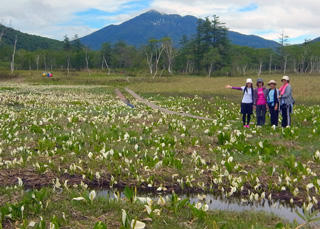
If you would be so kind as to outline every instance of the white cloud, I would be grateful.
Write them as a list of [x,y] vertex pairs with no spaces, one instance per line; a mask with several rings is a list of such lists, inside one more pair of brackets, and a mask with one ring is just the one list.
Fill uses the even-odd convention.
[[82,36],[92,32],[93,29],[81,25],[77,26],[71,25],[68,22],[76,20],[74,13],[94,8],[109,12],[113,12],[119,10],[124,3],[130,2],[130,0],[85,0],[12,0],[7,2],[0,7],[0,22],[4,24],[20,30],[24,32],[40,35],[49,35],[53,38],[62,39],[65,34],[71,36],[76,33]]
[[120,24],[137,16],[143,12],[138,11],[140,12],[138,12],[125,14],[114,15],[110,16],[102,16],[101,18],[105,19],[107,21],[112,21],[114,25]]
[[[261,35],[266,38],[277,40],[282,30],[292,38],[304,35],[316,37],[320,35],[320,28],[318,24],[320,20],[320,4],[318,0],[307,0],[303,1],[299,0],[242,0],[241,1],[235,0],[178,0],[173,1],[167,0],[155,0],[151,7],[167,12],[167,11],[185,15],[189,14],[201,17],[210,16],[214,14],[220,16],[222,21],[226,22],[228,27],[232,30],[248,34],[252,34],[258,30],[264,30],[277,31]],[[257,10],[246,12],[239,12],[239,9],[251,4],[259,5]]]

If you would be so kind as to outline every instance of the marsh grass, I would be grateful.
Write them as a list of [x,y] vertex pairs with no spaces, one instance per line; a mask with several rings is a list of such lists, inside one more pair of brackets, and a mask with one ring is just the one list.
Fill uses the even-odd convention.
[[[176,77],[168,78],[168,82],[156,82],[158,81],[141,83],[142,82],[134,83],[134,81],[129,85],[132,89],[137,91],[146,95],[159,94],[163,96],[190,96],[199,95],[205,97],[212,97],[217,96],[221,98],[226,98],[232,101],[240,103],[242,94],[237,91],[229,90],[225,89],[225,85],[239,86],[244,86],[246,77],[252,77],[254,81],[258,78],[251,76],[247,76],[245,77],[219,77],[215,78],[195,77]],[[320,103],[320,76],[299,75],[291,76],[291,82],[293,89],[293,94],[297,104],[311,105]],[[281,75],[267,75],[262,77],[266,83],[273,79],[278,82],[278,87],[281,87]]]
[[[107,76],[101,74],[73,73],[68,77],[61,73],[54,74],[54,79],[42,78],[39,73],[20,72],[19,80],[13,79],[1,83],[0,90],[1,95],[0,112],[1,132],[1,160],[6,161],[0,168],[0,178],[6,186],[16,185],[17,181],[14,175],[21,176],[28,187],[53,186],[52,178],[60,178],[62,182],[75,176],[78,181],[70,180],[71,185],[78,185],[82,180],[92,185],[89,189],[102,185],[109,187],[113,185],[111,178],[123,185],[134,186],[153,184],[152,191],[161,185],[176,188],[182,192],[198,186],[207,191],[220,192],[224,188],[226,194],[230,188],[229,174],[246,180],[248,188],[255,192],[256,178],[260,178],[264,189],[258,189],[259,195],[264,190],[277,194],[282,193],[279,185],[288,185],[291,189],[284,193],[290,197],[293,187],[300,187],[300,192],[297,201],[305,203],[310,195],[319,198],[316,190],[306,190],[306,186],[311,182],[316,185],[319,166],[314,160],[314,154],[320,147],[319,106],[314,105],[320,102],[320,93],[317,89],[320,82],[320,76],[292,76],[292,83],[297,104],[293,118],[293,128],[286,130],[279,128],[274,130],[269,126],[259,129],[254,127],[246,131],[241,127],[239,108],[241,93],[223,88],[227,84],[242,86],[246,77],[228,77],[212,78],[179,76],[155,79],[141,77]],[[121,208],[126,209],[132,216],[142,220],[148,217],[142,205],[123,203],[99,199],[92,205],[71,201],[71,199],[88,192],[69,185],[69,191],[53,192],[51,188],[47,188],[50,205],[39,213],[25,212],[28,219],[36,219],[41,215],[50,221],[53,214],[61,218],[61,211],[66,212],[68,220],[63,225],[76,228],[92,228],[97,221],[103,221],[111,228],[119,228],[121,220]],[[168,228],[218,228],[262,228],[274,228],[281,220],[273,216],[250,212],[237,213],[231,212],[209,212],[204,221],[197,221],[190,209],[185,208],[176,214],[169,209],[163,211],[161,217],[148,221],[148,227],[163,228],[164,224]],[[129,87],[153,102],[171,110],[209,117],[216,120],[216,123],[163,114],[137,102],[124,91],[123,87]],[[20,202],[22,194],[13,189],[2,187],[0,191],[0,207],[7,202],[13,203]],[[119,88],[132,101],[136,108],[129,108],[116,98],[114,92],[114,88]],[[279,177],[293,176],[299,174],[297,183],[292,184],[278,183]],[[213,190],[208,188],[214,177],[224,177],[224,181]],[[302,162],[314,175],[306,172],[307,168],[296,168],[293,161]],[[115,151],[112,157],[101,158],[103,154],[111,149]],[[244,175],[234,167],[237,162],[249,175]],[[185,181],[180,185],[171,176],[176,174]],[[231,144],[230,142],[235,130],[241,134]],[[278,79],[282,76],[265,76],[265,82],[272,78]],[[158,169],[153,169],[161,159],[164,165]],[[234,162],[224,163],[230,156],[234,156]],[[217,172],[213,172],[212,166],[220,167]],[[100,172],[100,181],[96,176],[96,172]],[[276,174],[271,173],[273,168],[277,168]],[[11,225],[22,220],[10,221]],[[78,165],[82,170],[72,167]],[[193,180],[187,184],[186,179]],[[24,161],[19,164],[20,157]]]
[[[129,87],[137,92],[149,95],[161,94],[163,96],[192,96],[197,95],[205,97],[211,97],[218,96],[222,98],[226,98],[232,101],[237,102],[241,101],[240,96],[238,91],[227,90],[223,87],[228,84],[235,86],[243,86],[246,78],[252,78],[255,82],[258,77],[253,75],[234,77],[208,77],[177,75],[153,79],[142,75],[133,77],[123,74],[116,74],[106,75],[106,73],[99,71],[92,71],[91,76],[86,72],[71,72],[69,76],[64,72],[54,72],[54,78],[41,77],[42,72],[30,71],[18,71],[16,75],[20,75],[17,79],[13,77],[5,77],[6,82],[17,83],[24,83],[37,85],[101,85],[115,87]],[[299,75],[290,75],[293,88],[294,98],[298,104],[311,105],[320,103],[320,76],[307,74]],[[269,80],[273,79],[278,82],[280,88],[282,75],[273,74],[275,75],[262,75],[261,78],[263,78],[266,85]]]
[[[93,228],[98,221],[103,222],[110,229],[116,229],[121,228],[121,209],[125,210],[131,219],[144,219],[147,223],[147,228],[205,228],[235,228],[239,229],[254,228],[274,228],[282,220],[274,215],[268,215],[261,212],[240,212],[214,211],[210,212],[202,219],[195,219],[192,210],[188,207],[180,208],[176,213],[170,206],[170,204],[163,208],[160,216],[150,218],[147,213],[143,204],[136,202],[132,203],[124,199],[119,201],[115,200],[113,197],[105,196],[98,197],[91,202],[84,200],[80,201],[72,200],[74,198],[88,195],[88,191],[80,189],[67,190],[57,193],[47,187],[37,191],[30,191],[26,192],[20,189],[16,189],[14,197],[9,190],[0,189],[0,192],[7,201],[2,207],[6,206],[19,209],[21,205],[26,209],[32,208],[22,215],[17,212],[12,216],[16,221],[16,225],[20,224],[25,225],[32,221],[39,223],[39,216],[43,217],[43,221],[48,228],[50,222],[54,222],[58,228]],[[6,228],[13,227],[13,223],[6,219],[1,224]],[[287,228],[291,228],[295,224],[284,224]],[[29,192],[35,193],[36,199],[31,198],[32,194]],[[40,199],[44,206],[39,205]],[[25,226],[21,228],[30,228]]]

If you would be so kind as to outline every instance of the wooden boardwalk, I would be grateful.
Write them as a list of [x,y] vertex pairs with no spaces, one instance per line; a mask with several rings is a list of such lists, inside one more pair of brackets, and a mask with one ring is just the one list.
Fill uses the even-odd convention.
[[158,110],[164,113],[172,115],[177,115],[185,117],[193,118],[195,119],[204,120],[213,121],[213,119],[205,117],[197,116],[185,113],[172,111],[165,108],[163,108],[143,98],[130,89],[129,88],[125,88],[125,90],[137,100],[142,103],[150,107],[155,110]]

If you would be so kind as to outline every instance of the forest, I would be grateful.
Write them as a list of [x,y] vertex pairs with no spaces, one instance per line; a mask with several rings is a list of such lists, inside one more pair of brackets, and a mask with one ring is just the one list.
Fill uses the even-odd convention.
[[114,44],[104,43],[99,51],[89,49],[82,45],[77,35],[71,39],[66,36],[61,44],[49,39],[49,45],[45,44],[44,39],[40,40],[40,48],[34,49],[39,40],[29,40],[19,33],[14,37],[11,33],[11,40],[4,41],[11,31],[0,26],[0,65],[0,70],[27,70],[50,71],[64,71],[68,74],[72,71],[88,71],[100,69],[108,74],[112,73],[123,73],[134,76],[138,74],[148,74],[153,77],[177,74],[217,76],[231,76],[252,74],[293,73],[299,74],[306,73],[320,73],[320,42],[305,41],[302,45],[288,45],[288,37],[284,34],[279,34],[279,47],[275,49],[258,49],[242,46],[238,46],[231,44],[227,37],[227,29],[224,23],[220,21],[219,16],[213,16],[213,19],[198,20],[197,34],[190,39],[183,37],[178,47],[174,47],[171,37],[165,37],[161,39],[150,39],[149,43],[141,47],[134,47],[120,41]]

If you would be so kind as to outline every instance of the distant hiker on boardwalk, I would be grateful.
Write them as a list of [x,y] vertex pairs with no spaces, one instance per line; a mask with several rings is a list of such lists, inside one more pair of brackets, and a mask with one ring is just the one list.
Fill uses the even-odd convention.
[[293,110],[293,106],[295,102],[292,96],[292,88],[290,84],[290,80],[289,76],[283,76],[282,80],[281,81],[283,84],[279,90],[280,95],[279,96],[281,113],[282,115],[282,127],[292,126],[291,125],[291,114]]
[[264,86],[264,82],[260,77],[257,81],[257,87],[258,88],[254,89],[254,105],[256,109],[257,126],[261,126],[265,125],[265,119],[267,108],[267,104],[268,88],[267,90]]
[[271,124],[271,126],[278,126],[280,104],[279,106],[279,98],[278,100],[279,94],[280,94],[278,89],[276,87],[277,83],[275,82],[277,81],[271,80],[268,84],[270,88],[269,89],[267,98],[267,102],[270,114]]
[[253,83],[252,79],[247,79],[246,82],[246,86],[240,87],[233,87],[229,85],[226,86],[227,89],[231,89],[244,91],[243,92],[243,96],[241,106],[241,112],[243,116],[242,118],[243,120],[243,126],[246,128],[250,128],[250,124],[251,116],[253,113],[254,93],[253,87]]

